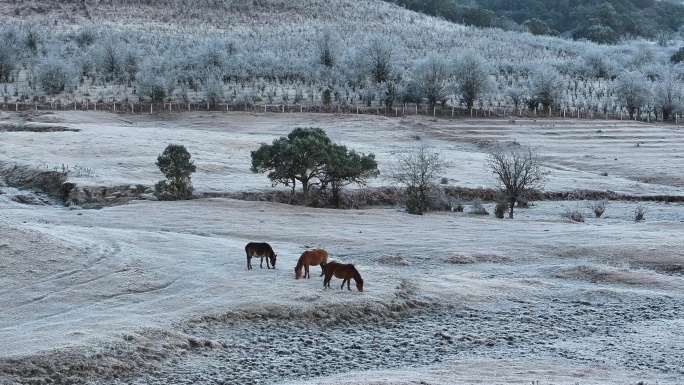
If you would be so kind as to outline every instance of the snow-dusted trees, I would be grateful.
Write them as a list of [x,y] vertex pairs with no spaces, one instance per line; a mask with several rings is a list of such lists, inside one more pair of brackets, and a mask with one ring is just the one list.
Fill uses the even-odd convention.
[[64,91],[71,83],[74,77],[73,75],[72,66],[62,59],[52,56],[44,57],[38,66],[36,76],[38,84],[43,92],[48,95],[54,95]]
[[541,68],[534,73],[531,83],[530,94],[531,99],[528,104],[532,107],[536,107],[540,103],[545,111],[551,107],[560,103],[562,86],[559,75],[555,69],[549,66]]
[[322,28],[316,41],[316,46],[315,46],[318,63],[326,67],[331,68],[337,63],[339,52],[338,44],[334,37],[335,33],[330,25],[327,25]]
[[656,108],[661,111],[663,121],[668,121],[671,115],[680,112],[683,106],[684,98],[682,90],[684,85],[673,72],[674,72],[672,68],[670,68],[665,71],[655,83],[655,88],[654,95]]
[[374,35],[369,38],[363,49],[363,56],[371,78],[374,82],[379,83],[385,82],[392,79],[393,73],[393,61],[395,58],[395,49],[387,37],[380,35]]
[[435,53],[431,53],[425,58],[416,62],[414,66],[413,74],[415,79],[416,84],[421,95],[427,99],[430,109],[434,109],[437,102],[446,99],[451,89],[450,79],[451,75],[451,69],[445,58]]
[[176,84],[176,77],[170,69],[166,68],[165,63],[171,61],[160,57],[155,60],[149,59],[143,63],[140,70],[136,76],[137,91],[140,95],[149,97],[153,101],[161,101],[170,96],[175,88]]
[[631,71],[627,70],[620,75],[616,81],[614,88],[617,97],[623,108],[627,110],[630,119],[634,119],[634,114],[644,106],[648,101],[650,95],[650,91],[646,80],[642,73],[635,71]]
[[464,55],[457,59],[455,65],[454,72],[456,83],[456,90],[461,100],[469,110],[473,108],[474,102],[480,97],[487,93],[491,88],[491,83],[489,77],[489,71],[483,58],[476,54],[471,52]]
[[16,58],[16,53],[15,48],[11,42],[5,39],[2,33],[0,31],[0,82],[6,82],[10,81],[11,76],[13,72],[17,65]]

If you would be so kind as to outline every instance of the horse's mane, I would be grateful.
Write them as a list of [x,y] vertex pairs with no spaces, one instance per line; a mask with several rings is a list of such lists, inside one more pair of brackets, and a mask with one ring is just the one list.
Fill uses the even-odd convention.
[[357,282],[363,282],[363,279],[362,279],[360,274],[353,264],[349,264],[349,265],[353,272],[353,279]]
[[295,268],[295,270],[298,270],[302,268],[304,263],[304,258],[305,254],[302,254],[299,258]]

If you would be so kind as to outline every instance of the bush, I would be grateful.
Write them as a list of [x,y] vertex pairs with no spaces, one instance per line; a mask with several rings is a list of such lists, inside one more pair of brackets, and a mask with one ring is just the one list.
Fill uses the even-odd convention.
[[37,82],[43,92],[49,95],[54,95],[64,91],[71,82],[74,77],[72,73],[71,66],[64,61],[63,60],[51,57],[47,57],[39,64],[37,71]]
[[505,200],[499,200],[496,204],[494,212],[496,217],[496,218],[503,219],[508,209],[508,202]]
[[489,215],[489,213],[483,205],[482,200],[478,199],[476,199],[471,202],[471,208],[470,212],[471,214],[480,215]]
[[646,212],[646,208],[642,205],[638,205],[635,209],[634,214],[635,212],[635,221],[642,221],[646,218],[644,218]]
[[601,201],[590,202],[586,205],[590,208],[595,215],[596,218],[600,218],[605,211],[607,204],[608,206],[608,201],[606,200],[599,200]]
[[156,164],[167,179],[158,182],[155,186],[155,190],[154,195],[161,200],[170,200],[191,199],[193,192],[193,188],[191,182],[191,173],[195,172],[196,168],[191,159],[191,156],[183,145],[175,144],[169,144],[161,155],[158,156]]
[[585,222],[585,218],[584,214],[580,212],[578,208],[574,208],[576,209],[570,210],[568,209],[563,215],[562,213],[562,217],[566,218],[574,222],[581,222],[581,223]]

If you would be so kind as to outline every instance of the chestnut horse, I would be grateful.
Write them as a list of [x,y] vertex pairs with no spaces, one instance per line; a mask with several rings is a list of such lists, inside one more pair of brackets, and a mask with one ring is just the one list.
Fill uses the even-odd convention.
[[309,266],[314,265],[320,265],[322,269],[321,277],[325,272],[325,267],[327,263],[328,255],[327,251],[323,249],[317,248],[319,249],[308,250],[304,251],[301,255],[299,259],[295,268],[295,278],[297,279],[301,278],[302,272],[302,268],[303,266],[305,271],[304,276],[306,278],[310,278]]
[[245,247],[245,250],[247,258],[247,264],[248,270],[252,269],[251,260],[252,256],[260,256],[261,260],[260,267],[263,268],[263,261],[266,257],[267,268],[271,268],[269,265],[269,259],[270,261],[270,265],[275,269],[277,253],[276,255],[272,248],[268,243],[249,242]]
[[348,289],[350,291],[350,281],[353,277],[356,283],[356,286],[359,292],[363,292],[363,280],[353,264],[344,264],[333,261],[330,261],[325,267],[324,287],[330,287],[330,281],[333,275],[337,278],[343,279],[341,287],[342,290],[346,281]]

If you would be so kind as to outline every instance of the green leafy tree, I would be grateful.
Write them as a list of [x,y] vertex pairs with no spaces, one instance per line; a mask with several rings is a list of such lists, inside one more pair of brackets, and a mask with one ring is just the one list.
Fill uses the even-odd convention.
[[365,155],[359,155],[352,151],[348,152],[346,147],[334,144],[330,140],[323,129],[316,127],[301,128],[297,127],[290,132],[287,137],[282,137],[273,141],[271,145],[262,143],[259,149],[251,152],[252,163],[251,171],[257,173],[269,171],[268,177],[274,185],[281,184],[291,187],[290,204],[294,196],[297,182],[302,185],[303,205],[309,205],[309,192],[312,186],[318,186],[320,191],[324,190],[330,185],[339,195],[339,191],[344,184],[351,183],[362,183],[363,179],[373,175],[378,171],[373,154]]
[[332,144],[329,153],[329,160],[325,169],[325,179],[322,184],[329,187],[332,194],[332,202],[335,207],[339,207],[341,199],[341,191],[344,186],[350,184],[365,185],[368,178],[375,177],[379,174],[374,154],[358,154],[353,150],[349,151],[346,147],[342,145]]
[[537,18],[533,18],[531,19],[527,19],[522,25],[527,28],[532,35],[543,35],[560,36],[560,33],[558,31],[550,29],[545,22]]
[[155,186],[155,190],[154,195],[163,200],[174,200],[189,199],[192,197],[193,189],[191,181],[191,174],[196,171],[196,167],[191,159],[191,156],[184,146],[179,144],[169,144],[161,155],[158,156],[156,164],[167,179],[158,182]]
[[298,127],[290,132],[287,137],[282,137],[273,141],[271,145],[263,143],[259,149],[251,152],[252,163],[251,171],[257,173],[269,171],[268,176],[274,185],[281,184],[291,187],[290,204],[294,196],[297,180],[302,186],[304,205],[308,205],[309,191],[312,186],[320,185],[320,180],[324,179],[324,173],[328,158],[328,150],[332,143],[322,128],[314,127],[303,128]]

